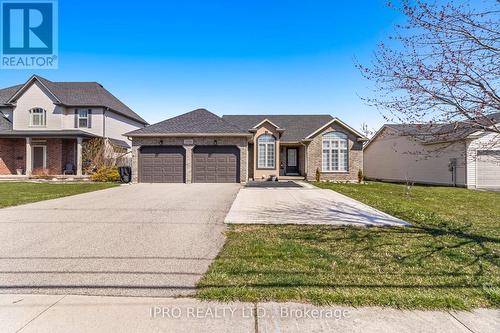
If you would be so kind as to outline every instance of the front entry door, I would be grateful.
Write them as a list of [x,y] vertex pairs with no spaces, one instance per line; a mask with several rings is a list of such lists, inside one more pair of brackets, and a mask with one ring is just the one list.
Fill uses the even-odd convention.
[[42,169],[46,168],[46,156],[45,151],[46,153],[46,147],[44,146],[33,146],[33,153],[32,157],[33,161],[33,170],[38,169]]
[[298,149],[296,148],[287,148],[287,155],[286,174],[289,175],[297,175],[299,174],[298,165]]

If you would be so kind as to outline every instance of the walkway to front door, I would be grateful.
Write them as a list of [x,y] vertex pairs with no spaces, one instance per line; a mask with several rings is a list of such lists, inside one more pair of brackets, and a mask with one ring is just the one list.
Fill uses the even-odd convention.
[[408,223],[382,212],[362,203],[331,190],[320,189],[307,184],[308,188],[245,188],[240,190],[225,220],[226,223],[245,224],[320,224],[366,226],[404,226]]

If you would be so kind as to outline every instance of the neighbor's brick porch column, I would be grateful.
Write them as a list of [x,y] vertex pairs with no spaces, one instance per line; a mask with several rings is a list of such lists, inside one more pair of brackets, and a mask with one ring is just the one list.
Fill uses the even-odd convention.
[[192,183],[192,151],[194,147],[195,146],[191,146],[185,145],[183,146],[186,151],[186,167],[185,171],[186,179],[186,183],[188,184]]

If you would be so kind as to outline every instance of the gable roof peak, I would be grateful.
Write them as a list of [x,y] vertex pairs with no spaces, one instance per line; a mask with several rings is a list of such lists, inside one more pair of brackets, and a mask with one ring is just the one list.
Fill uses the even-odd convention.
[[265,123],[268,123],[274,127],[278,130],[283,130],[282,128],[270,120],[268,119],[270,118],[266,118],[260,122],[254,126],[253,125],[252,129],[256,129],[261,126]]
[[101,107],[106,108],[116,113],[145,125],[149,124],[141,117],[107,90],[99,82],[54,82],[34,73],[23,85],[0,89],[0,104],[9,105],[13,104],[22,93],[36,81],[40,83],[54,99],[57,103],[69,107]]

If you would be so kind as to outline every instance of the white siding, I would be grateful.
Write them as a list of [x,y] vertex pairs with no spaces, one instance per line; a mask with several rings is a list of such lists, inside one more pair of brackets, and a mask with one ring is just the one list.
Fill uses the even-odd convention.
[[143,127],[145,126],[135,121],[115,113],[116,112],[107,111],[105,115],[106,119],[105,130],[105,136],[107,137],[125,141],[131,146],[131,141],[126,138],[123,134]]
[[92,109],[91,122],[91,128],[75,128],[74,124],[75,114],[75,108],[67,108],[63,118],[64,118],[63,125],[63,129],[76,129],[91,133],[96,135],[103,136],[103,112],[102,108],[95,108],[83,107],[81,109]]
[[500,150],[500,134],[493,133],[489,133],[484,135],[479,138],[473,140],[469,140],[467,144],[467,188],[476,188],[477,180],[477,150]]
[[421,183],[447,185],[453,185],[452,174],[447,167],[451,158],[457,158],[457,185],[465,187],[465,143],[461,142],[427,145],[423,145],[417,140],[408,136],[401,136],[395,131],[386,127],[364,151],[364,169],[365,175],[369,178],[396,181],[405,181],[407,178],[417,183]]
[[[54,105],[55,101],[38,82],[34,82],[18,99],[14,111],[13,128],[15,130],[34,130],[38,129],[43,130],[54,130],[61,129],[62,125],[62,116],[64,112],[64,108]],[[30,116],[29,111],[34,108],[41,108],[47,111],[46,127],[30,127]]]

